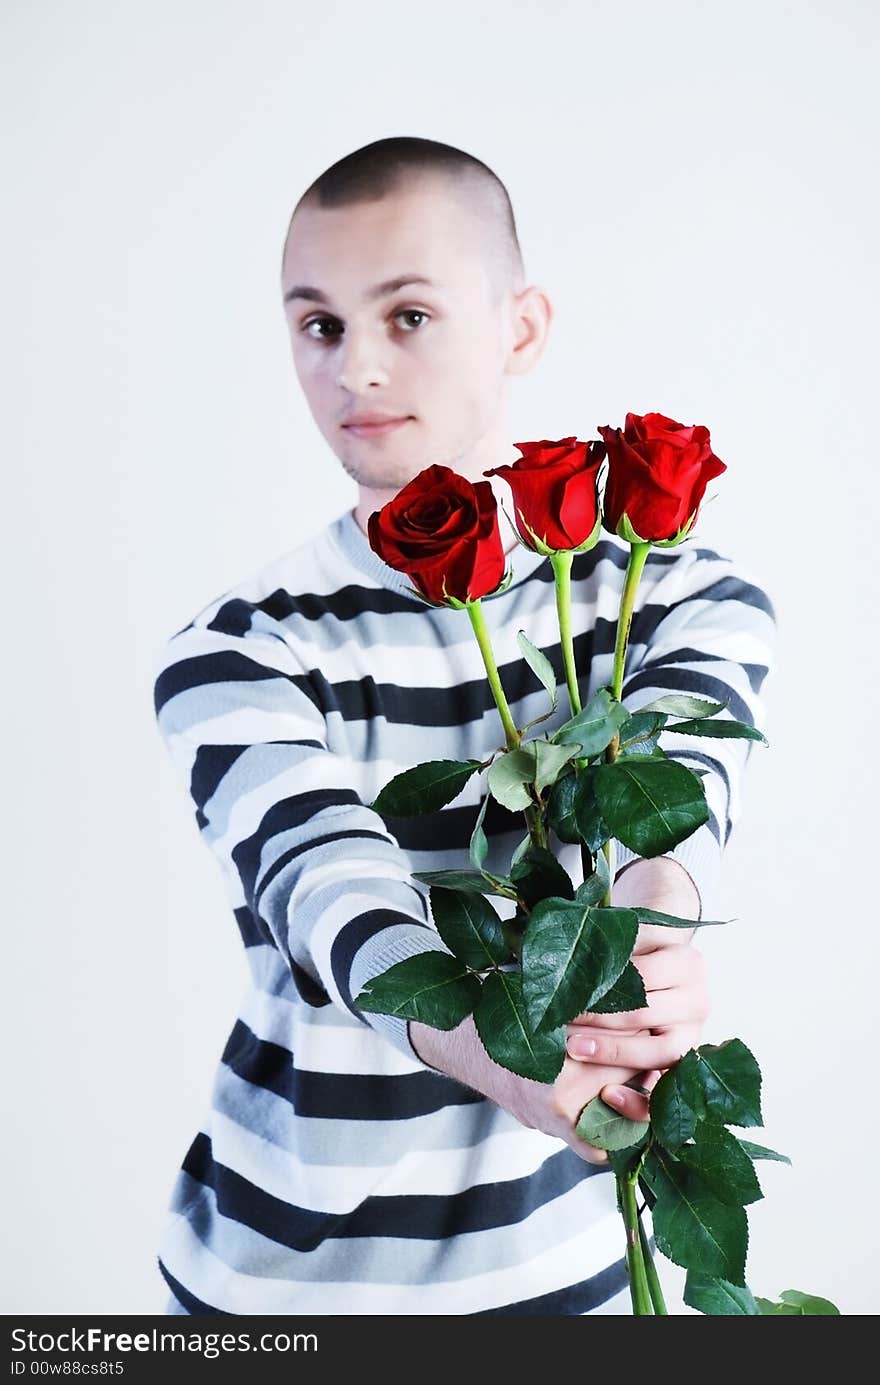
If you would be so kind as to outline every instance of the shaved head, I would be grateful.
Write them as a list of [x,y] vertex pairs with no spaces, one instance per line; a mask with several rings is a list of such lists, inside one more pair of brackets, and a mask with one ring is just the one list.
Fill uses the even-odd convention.
[[511,202],[505,186],[485,163],[462,150],[443,143],[412,137],[393,137],[374,142],[348,154],[321,174],[299,198],[291,217],[282,255],[282,277],[291,229],[300,207],[338,208],[359,203],[378,201],[395,192],[440,184],[452,203],[458,206],[464,223],[470,222],[474,232],[472,243],[484,259],[496,304],[504,295],[521,291],[525,283],[525,270]]

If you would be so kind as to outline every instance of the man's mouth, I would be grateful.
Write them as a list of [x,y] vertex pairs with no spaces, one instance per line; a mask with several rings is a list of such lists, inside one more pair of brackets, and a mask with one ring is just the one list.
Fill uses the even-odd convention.
[[408,416],[393,417],[365,416],[363,420],[344,424],[343,427],[357,436],[367,438],[379,437],[394,431],[410,420]]

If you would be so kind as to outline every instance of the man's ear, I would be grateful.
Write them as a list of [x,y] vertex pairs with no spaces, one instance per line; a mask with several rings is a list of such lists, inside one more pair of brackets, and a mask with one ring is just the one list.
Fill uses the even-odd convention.
[[522,374],[531,369],[543,353],[554,311],[553,306],[546,292],[538,286],[530,285],[513,296],[511,304],[512,343],[505,366],[506,374]]

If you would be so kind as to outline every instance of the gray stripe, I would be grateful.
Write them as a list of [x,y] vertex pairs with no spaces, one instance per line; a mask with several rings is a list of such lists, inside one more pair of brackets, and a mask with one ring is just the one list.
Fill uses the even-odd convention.
[[[440,1250],[437,1242],[410,1238],[329,1238],[305,1253],[282,1245],[218,1213],[213,1190],[197,1183],[183,1172],[177,1203],[187,1207],[186,1216],[199,1240],[224,1263],[233,1267],[256,1264],[268,1266],[272,1279],[425,1286],[425,1312],[437,1311],[443,1301],[442,1286],[519,1265],[527,1266],[530,1260],[555,1245],[576,1265],[578,1258],[573,1245],[573,1229],[581,1226],[584,1245],[583,1263],[589,1263],[589,1239],[597,1190],[601,1186],[604,1214],[616,1213],[614,1179],[598,1165],[585,1165],[585,1177],[566,1193],[530,1215],[527,1234],[520,1222],[445,1240]],[[484,1305],[475,1283],[472,1312]]]

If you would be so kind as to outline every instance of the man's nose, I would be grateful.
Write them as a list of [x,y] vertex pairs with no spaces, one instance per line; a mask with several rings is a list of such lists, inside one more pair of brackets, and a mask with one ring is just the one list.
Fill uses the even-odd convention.
[[365,331],[358,333],[346,333],[341,344],[338,362],[337,383],[343,388],[355,394],[359,393],[369,386],[388,384],[389,373],[384,354],[388,343],[382,343],[375,334]]

